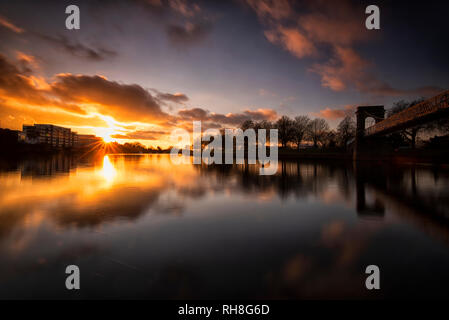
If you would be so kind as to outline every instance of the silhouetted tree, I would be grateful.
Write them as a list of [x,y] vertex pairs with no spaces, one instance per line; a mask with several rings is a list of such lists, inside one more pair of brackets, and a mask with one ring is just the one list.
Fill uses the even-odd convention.
[[[412,149],[415,149],[416,145],[416,141],[419,133],[423,132],[440,131],[444,132],[449,130],[449,121],[446,119],[439,120],[421,125],[418,125],[414,127],[400,131],[402,138],[409,143]],[[421,98],[416,100],[409,102],[402,100],[394,103],[392,108],[388,112],[388,117],[390,117],[417,104],[425,100]]]
[[315,148],[318,146],[318,143],[322,143],[326,133],[329,131],[329,126],[326,120],[321,118],[317,118],[309,122],[307,129],[307,134],[309,138],[313,141],[313,144]]
[[263,120],[259,122],[258,121],[258,126],[260,129],[264,129],[268,130],[273,128],[273,124],[269,121],[267,120]]
[[274,125],[270,121],[266,120],[262,120],[254,124],[254,128],[256,131],[256,135],[258,139],[258,129],[265,129],[266,131],[266,141],[270,141],[269,136],[270,136],[269,131],[271,129],[273,129]]
[[276,123],[276,127],[278,130],[278,137],[283,147],[286,147],[288,143],[292,140],[293,134],[293,120],[286,116],[282,116]]
[[292,140],[297,146],[298,151],[300,148],[301,143],[305,137],[307,130],[309,124],[311,120],[308,116],[296,116],[293,122],[293,133]]
[[337,136],[340,143],[343,148],[345,149],[347,148],[347,144],[351,139],[355,138],[356,126],[354,119],[350,116],[346,116],[339,124],[337,128]]
[[[409,102],[402,100],[394,103],[392,108],[387,113],[388,117],[391,117],[393,115],[403,111],[403,110],[407,109],[412,106],[423,101],[424,99],[420,98],[422,99],[415,100],[411,102]],[[418,133],[422,128],[423,130],[423,126],[416,126],[414,127],[409,129],[405,129],[400,132],[401,136],[407,141],[411,144],[412,149],[414,149],[416,145],[416,137]]]
[[336,131],[334,130],[330,130],[332,131],[328,131],[323,134],[322,143],[326,148],[335,148],[337,144],[338,136]]
[[253,128],[253,130],[255,125],[254,122],[251,120],[246,120],[241,124],[240,128],[244,131],[247,129]]

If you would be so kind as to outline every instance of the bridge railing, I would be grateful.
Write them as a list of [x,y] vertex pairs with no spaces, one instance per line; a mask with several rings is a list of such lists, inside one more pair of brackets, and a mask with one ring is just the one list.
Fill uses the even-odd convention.
[[379,134],[384,132],[406,124],[410,122],[437,112],[440,110],[449,108],[449,90],[448,90],[436,96],[415,105],[389,117],[382,121],[370,127],[365,129],[365,136]]

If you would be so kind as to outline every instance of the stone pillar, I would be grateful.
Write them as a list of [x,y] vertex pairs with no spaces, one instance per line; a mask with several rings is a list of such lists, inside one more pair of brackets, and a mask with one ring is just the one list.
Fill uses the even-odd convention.
[[358,106],[356,113],[356,134],[353,155],[353,160],[359,160],[363,158],[363,154],[365,150],[370,149],[365,147],[365,122],[366,118],[371,117],[375,119],[376,124],[384,119],[385,115],[385,111],[384,106]]

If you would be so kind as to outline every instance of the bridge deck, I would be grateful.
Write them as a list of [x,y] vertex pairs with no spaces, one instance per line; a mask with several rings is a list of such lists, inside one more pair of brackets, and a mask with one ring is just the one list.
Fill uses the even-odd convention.
[[449,90],[447,90],[442,93],[391,116],[366,129],[365,130],[365,136],[370,136],[387,134],[399,130],[415,126],[429,121],[436,120],[441,117],[449,116]]

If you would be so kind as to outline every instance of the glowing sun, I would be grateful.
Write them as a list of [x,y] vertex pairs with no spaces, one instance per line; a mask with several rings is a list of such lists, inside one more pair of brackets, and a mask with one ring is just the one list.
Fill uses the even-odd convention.
[[115,142],[117,140],[112,137],[115,133],[113,128],[96,128],[95,131],[96,136],[102,138],[105,143]]

